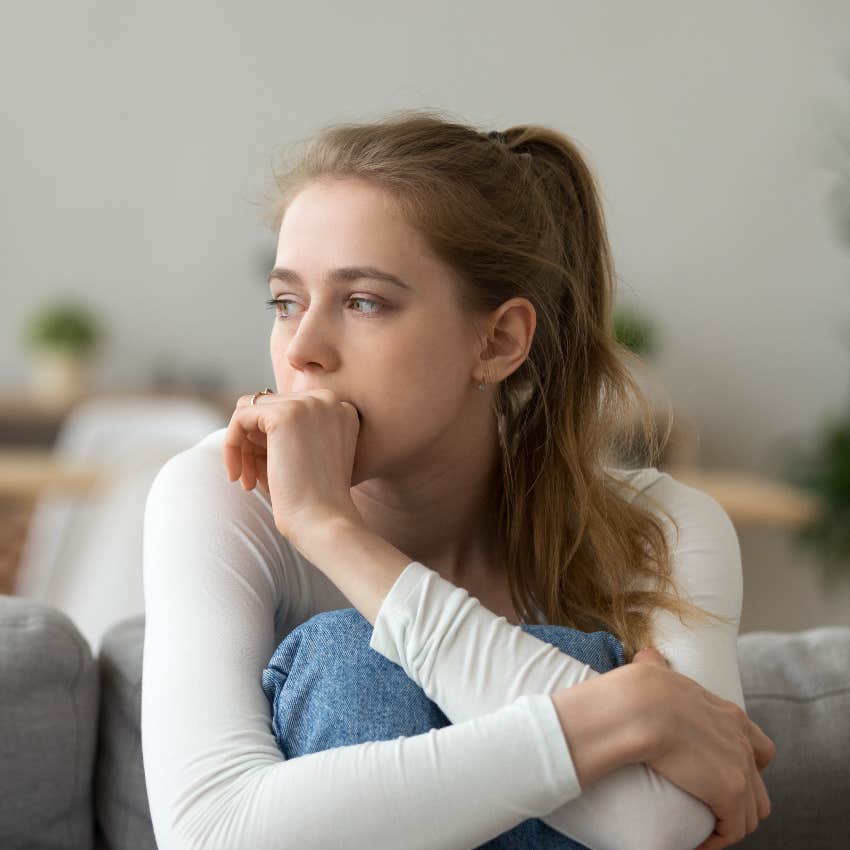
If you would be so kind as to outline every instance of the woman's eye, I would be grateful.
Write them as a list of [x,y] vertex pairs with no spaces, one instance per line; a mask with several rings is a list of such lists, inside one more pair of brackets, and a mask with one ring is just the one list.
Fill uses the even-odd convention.
[[378,309],[367,311],[367,314],[373,314],[378,312],[382,309],[381,305],[377,302],[373,300],[356,296],[349,299],[349,303],[357,301],[358,302],[363,302],[367,304],[371,304]]
[[[276,309],[278,319],[284,319],[288,318],[293,314],[283,313],[278,308],[285,309],[285,305],[297,303],[290,299],[286,299],[279,298],[275,299],[268,299],[266,303],[269,309]],[[354,311],[366,315],[373,315],[382,312],[384,309],[383,305],[372,299],[354,296],[348,299],[348,303],[357,302],[362,302],[372,305],[374,309],[364,311],[356,310]]]
[[286,318],[287,316],[281,314],[277,309],[280,305],[291,303],[294,303],[289,300],[285,299],[267,299],[266,302],[268,309],[275,309],[277,314],[277,318]]

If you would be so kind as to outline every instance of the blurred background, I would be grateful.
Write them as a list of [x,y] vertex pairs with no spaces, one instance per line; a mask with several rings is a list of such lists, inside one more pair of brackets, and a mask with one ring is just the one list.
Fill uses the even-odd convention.
[[[601,186],[618,276],[617,335],[641,356],[640,380],[657,403],[661,422],[673,403],[674,427],[659,467],[718,498],[733,520],[741,543],[745,587],[741,632],[850,624],[850,38],[846,0],[718,2],[549,2],[452,4],[231,2],[47,2],[7,5],[0,33],[3,157],[0,241],[0,592],[42,599],[69,613],[95,649],[108,626],[143,610],[141,571],[142,508],[150,481],[166,459],[226,424],[239,395],[275,384],[267,350],[272,318],[264,303],[277,237],[260,222],[275,150],[333,121],[378,119],[392,109],[421,106],[445,109],[487,131],[526,122],[549,124],[578,141]],[[645,465],[644,447],[632,445],[621,465]]]

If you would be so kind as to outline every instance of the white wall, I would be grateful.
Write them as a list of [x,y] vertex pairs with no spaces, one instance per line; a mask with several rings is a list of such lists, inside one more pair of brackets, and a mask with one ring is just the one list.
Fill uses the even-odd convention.
[[[824,199],[833,179],[823,166],[824,112],[842,115],[850,132],[850,33],[846,0],[717,2],[448,2],[413,3],[161,2],[6,3],[0,33],[0,119],[2,200],[0,208],[0,385],[24,385],[29,363],[16,341],[23,320],[46,296],[82,292],[109,324],[110,342],[97,376],[102,386],[143,386],[161,358],[186,375],[210,370],[245,392],[273,382],[266,346],[272,317],[262,304],[275,241],[257,217],[274,147],[334,120],[369,120],[401,106],[437,106],[490,130],[528,121],[550,124],[577,139],[600,178],[624,298],[637,302],[654,316],[664,345],[656,363],[677,404],[699,420],[703,462],[770,471],[775,467],[777,439],[813,430],[826,413],[848,403],[850,355],[836,335],[850,320],[850,258],[837,239]],[[803,618],[850,622],[850,603],[838,612],[814,608]]]

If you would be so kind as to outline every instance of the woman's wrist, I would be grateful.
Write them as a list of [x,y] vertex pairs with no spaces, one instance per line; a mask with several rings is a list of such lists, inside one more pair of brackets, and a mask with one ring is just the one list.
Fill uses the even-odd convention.
[[639,693],[639,672],[631,665],[626,665],[551,694],[582,790],[609,773],[623,766],[643,761],[646,754],[656,745],[651,725],[647,724]]

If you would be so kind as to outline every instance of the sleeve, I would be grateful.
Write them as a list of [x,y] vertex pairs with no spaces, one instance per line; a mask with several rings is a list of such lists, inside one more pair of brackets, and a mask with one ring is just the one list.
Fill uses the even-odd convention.
[[[559,690],[601,674],[483,607],[478,600],[417,561],[409,564],[388,593],[377,616],[370,646],[403,668],[453,722],[461,722],[524,695]],[[702,608],[733,619],[733,625],[683,625],[677,617],[659,608],[653,618],[654,644],[667,657],[673,670],[688,676],[717,695],[744,707],[737,655],[737,637],[742,601],[742,573],[739,543],[733,525],[722,507],[708,494],[683,484],[664,472],[645,492],[665,504],[680,528],[678,541],[668,519],[661,517],[673,550],[674,577],[680,589]],[[541,819],[549,826],[595,850],[680,850],[697,846],[714,830],[715,818],[709,807],[642,763],[614,770]]]
[[[321,594],[311,595],[309,581],[272,521],[270,501],[257,489],[247,492],[227,481],[217,443],[203,443],[173,457],[160,469],[148,493],[144,514],[143,567],[146,614],[143,660],[141,732],[146,784],[155,839],[160,850],[191,848],[268,850],[292,847],[307,850],[345,846],[379,848],[469,848],[483,843],[531,817],[538,817],[580,791],[554,705],[547,694],[525,696],[461,723],[413,736],[341,747],[287,760],[277,747],[271,727],[271,710],[261,684],[262,671],[297,611],[302,620]],[[330,582],[312,567],[320,582]]]

